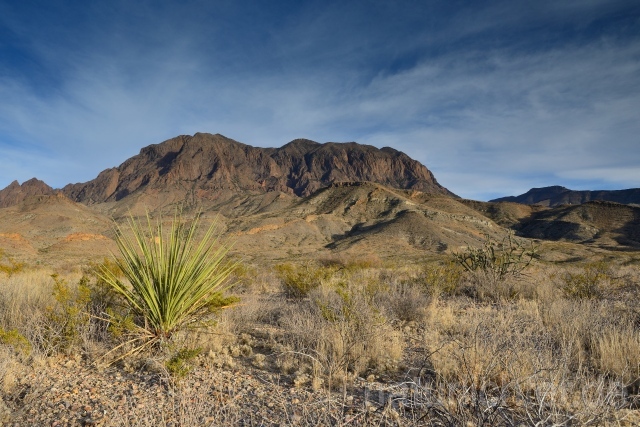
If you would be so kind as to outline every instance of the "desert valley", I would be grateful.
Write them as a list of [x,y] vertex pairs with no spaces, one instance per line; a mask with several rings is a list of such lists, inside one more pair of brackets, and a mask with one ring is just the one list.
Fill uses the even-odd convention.
[[[425,166],[399,151],[354,143],[320,143],[299,138],[278,148],[256,148],[217,134],[196,133],[145,147],[119,166],[102,171],[92,180],[55,189],[36,178],[0,189],[0,426],[62,425],[141,426],[232,425],[256,426],[391,425],[403,426],[636,425],[640,422],[640,307],[640,189],[612,191],[573,191],[563,187],[534,188],[525,194],[486,202],[463,199],[442,186]],[[150,238],[159,223],[168,231],[178,221],[189,225],[198,220],[195,241],[201,240],[212,222],[230,268],[217,292],[205,295],[209,309],[199,319],[146,344],[141,335],[149,320],[107,282],[109,276],[131,286],[114,259],[123,257],[119,239],[131,238],[132,225],[140,224]]]

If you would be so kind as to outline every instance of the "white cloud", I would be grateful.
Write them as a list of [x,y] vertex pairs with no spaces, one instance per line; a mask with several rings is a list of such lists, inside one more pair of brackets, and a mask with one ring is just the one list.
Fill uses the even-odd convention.
[[[638,112],[640,108],[640,43],[611,37],[534,46],[500,43],[494,45],[475,42],[488,32],[510,30],[526,22],[556,22],[567,16],[567,8],[588,23],[597,18],[595,11],[612,7],[606,2],[565,2],[562,7],[524,9],[503,2],[483,10],[450,11],[452,24],[434,21],[435,33],[428,28],[406,33],[395,33],[411,15],[419,22],[421,8],[407,11],[397,23],[383,22],[386,34],[368,30],[368,14],[355,19],[352,5],[313,9],[282,21],[282,29],[270,24],[254,31],[265,33],[263,39],[242,39],[241,29],[234,29],[226,48],[224,36],[231,23],[192,19],[192,27],[178,25],[167,16],[155,16],[139,21],[143,11],[134,12],[136,25],[122,28],[113,39],[88,33],[89,44],[76,52],[56,49],[52,42],[38,38],[31,40],[32,50],[61,74],[61,83],[48,91],[8,75],[0,79],[0,148],[3,158],[0,174],[0,188],[17,178],[36,176],[55,186],[94,178],[104,168],[115,166],[147,145],[184,133],[217,132],[248,144],[277,147],[298,136],[323,141],[355,141],[380,146],[392,146],[427,164],[441,183],[462,196],[483,199],[524,192],[533,186],[599,181],[626,187],[638,185],[635,166],[640,163]],[[401,67],[388,66],[394,59],[408,56],[413,60]],[[379,3],[376,13],[385,13],[385,3]],[[430,51],[441,42],[444,47],[435,54]],[[27,34],[14,20],[14,31]]]
[[[611,186],[620,187],[633,187],[640,188],[640,166],[632,167],[597,168],[581,169],[570,169],[557,173],[560,178],[571,180],[583,180],[588,182],[599,181],[610,184],[606,186],[611,189]],[[592,189],[597,191],[597,188]]]

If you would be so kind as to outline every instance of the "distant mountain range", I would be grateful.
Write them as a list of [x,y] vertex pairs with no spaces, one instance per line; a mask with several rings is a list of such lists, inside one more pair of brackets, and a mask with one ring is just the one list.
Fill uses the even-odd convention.
[[540,188],[533,188],[522,195],[505,197],[492,200],[490,202],[513,202],[531,205],[536,204],[549,207],[554,207],[564,205],[576,205],[592,201],[606,201],[627,204],[640,204],[640,188],[621,190],[578,191],[573,190],[560,186],[551,186]]

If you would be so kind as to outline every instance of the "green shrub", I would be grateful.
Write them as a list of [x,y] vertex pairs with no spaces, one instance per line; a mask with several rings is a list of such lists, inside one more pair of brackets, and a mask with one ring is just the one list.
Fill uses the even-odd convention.
[[90,319],[88,307],[91,300],[90,296],[91,292],[88,283],[88,279],[83,276],[76,287],[71,287],[67,282],[56,274],[52,274],[53,284],[52,295],[55,303],[46,307],[44,315],[45,321],[45,328],[42,345],[47,353],[59,351],[69,351],[80,343],[83,331],[88,327]]
[[586,263],[578,273],[566,273],[562,278],[562,290],[566,297],[580,299],[597,299],[603,297],[615,287],[617,280],[608,264],[603,261]]
[[308,263],[301,265],[296,265],[290,263],[280,264],[275,266],[276,275],[281,279],[285,294],[289,298],[306,298],[312,290],[318,288],[324,281],[328,280],[337,269],[335,266],[318,267],[314,264]]
[[123,307],[125,304],[125,300],[122,294],[118,292],[108,283],[104,279],[102,271],[109,271],[111,276],[121,280],[124,279],[124,274],[116,262],[106,257],[101,263],[91,263],[84,271],[85,276],[92,279],[88,281],[92,306],[95,312],[93,314],[99,315],[108,309],[114,309],[114,307]]
[[[4,273],[10,276],[23,270],[25,264],[17,262],[11,258],[5,255],[4,249],[0,249],[0,272]],[[6,258],[6,261],[2,262],[3,258]]]
[[21,334],[19,332],[17,329],[5,330],[0,326],[0,344],[7,345],[13,347],[16,352],[26,355],[28,355],[31,353],[32,347],[28,339]]
[[460,287],[463,275],[463,271],[456,262],[452,261],[444,265],[435,263],[429,264],[424,266],[420,279],[428,294],[435,297],[444,296],[454,296],[460,294]]
[[167,361],[165,363],[165,367],[171,376],[177,379],[183,378],[192,370],[192,361],[202,352],[201,348],[190,349],[188,348],[182,348]]
[[219,313],[223,309],[231,306],[239,302],[240,298],[234,295],[226,295],[221,292],[217,292],[212,295],[208,300],[206,308],[210,313]]
[[220,242],[215,220],[199,242],[195,238],[199,223],[198,217],[187,226],[180,215],[174,216],[169,233],[164,230],[161,218],[153,223],[148,214],[144,225],[130,216],[128,223],[132,236],[127,235],[122,228],[116,226],[116,240],[120,253],[120,258],[114,258],[115,263],[128,283],[124,281],[109,267],[101,267],[99,274],[100,278],[125,298],[134,315],[138,333],[137,341],[142,343],[136,350],[169,340],[174,333],[188,326],[197,325],[211,313],[210,306],[229,285],[227,279],[235,267],[235,263],[227,260],[228,247]]

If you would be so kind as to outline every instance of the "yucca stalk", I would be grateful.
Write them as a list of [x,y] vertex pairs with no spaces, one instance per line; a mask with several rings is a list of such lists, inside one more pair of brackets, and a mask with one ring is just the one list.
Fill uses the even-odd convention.
[[187,227],[180,214],[175,214],[169,234],[164,231],[161,218],[154,223],[147,212],[145,225],[132,216],[127,220],[131,234],[126,234],[121,227],[116,225],[116,241],[121,257],[114,256],[115,261],[130,285],[125,284],[113,273],[113,269],[101,268],[100,277],[126,299],[135,313],[144,321],[144,325],[138,325],[147,344],[168,339],[177,331],[199,320],[208,313],[207,307],[212,298],[227,288],[226,281],[236,264],[227,260],[228,247],[220,242],[215,220],[198,242],[195,237],[199,224],[198,217]]

